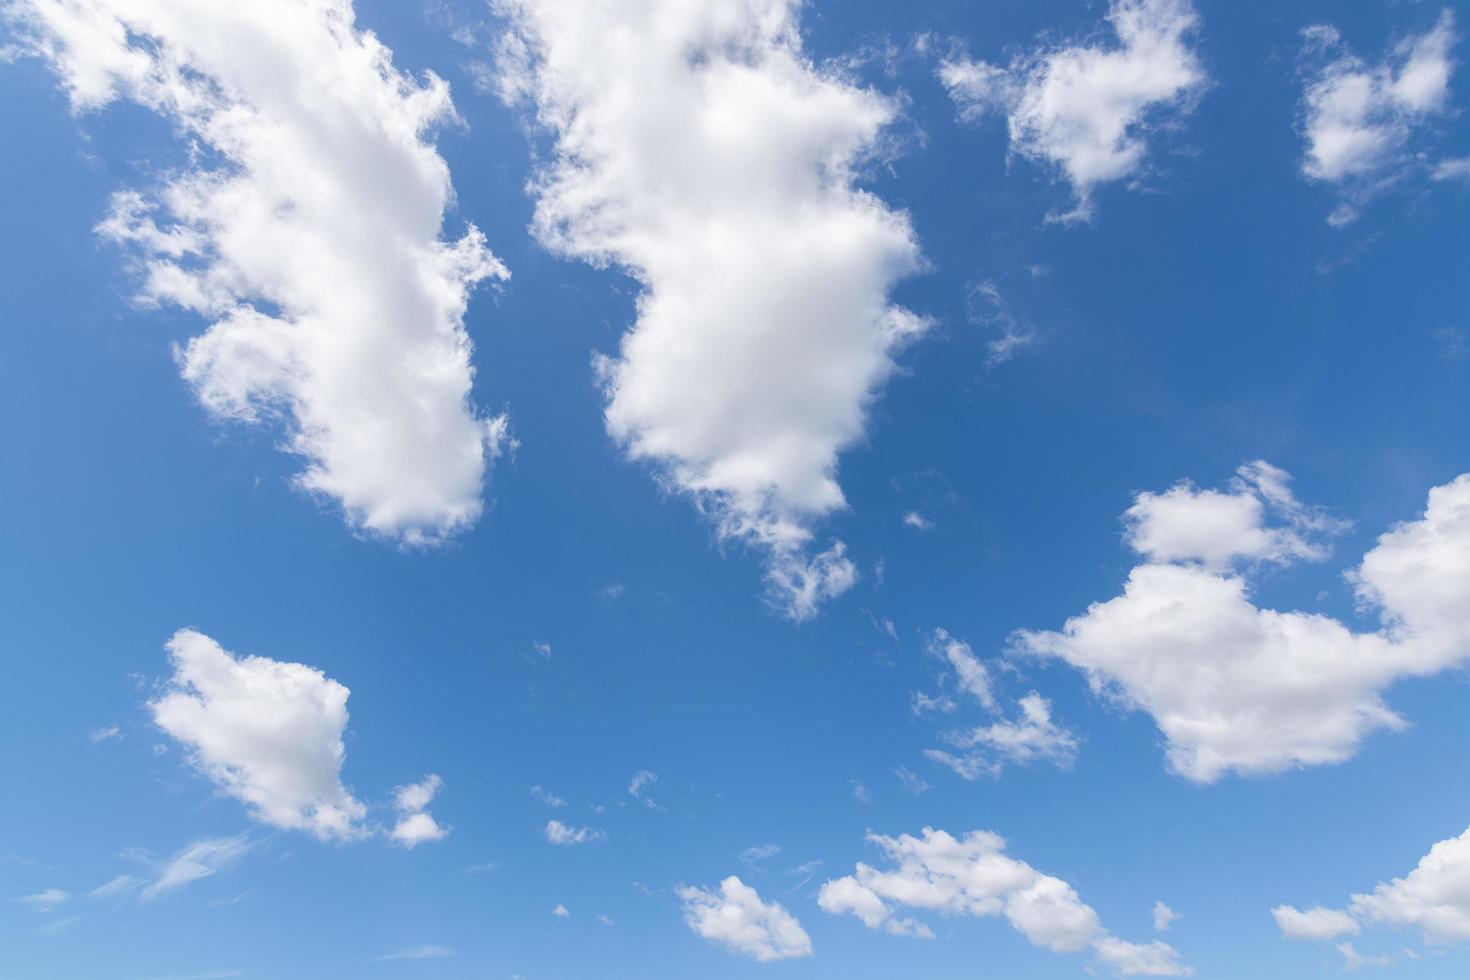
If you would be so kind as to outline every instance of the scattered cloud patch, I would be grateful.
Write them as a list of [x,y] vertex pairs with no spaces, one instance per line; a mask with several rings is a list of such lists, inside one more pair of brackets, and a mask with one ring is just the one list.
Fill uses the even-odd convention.
[[530,790],[530,794],[539,801],[549,806],[557,808],[565,807],[568,804],[566,800],[545,790],[539,785],[533,785]]
[[70,893],[62,889],[53,887],[31,895],[22,897],[17,900],[40,912],[48,912],[70,901],[72,897]]
[[446,946],[429,944],[391,952],[376,957],[376,961],[415,961],[448,958],[454,956],[454,950]]
[[120,728],[116,726],[108,726],[92,729],[89,733],[89,740],[94,743],[98,743],[114,739],[122,739],[122,733]]
[[548,841],[556,845],[579,845],[606,840],[606,835],[603,831],[586,827],[579,828],[568,825],[558,820],[549,820],[545,826],[544,833]]
[[168,892],[176,890],[219,873],[237,863],[254,845],[245,834],[232,837],[205,839],[191,843],[163,864],[158,876],[141,891],[141,899],[146,902],[151,901]]
[[553,915],[560,918],[566,918],[570,917],[570,913],[564,904],[557,904],[552,910]]
[[[1375,194],[1423,166],[1423,157],[1414,144],[1429,122],[1449,111],[1449,83],[1455,67],[1451,52],[1457,40],[1453,13],[1446,7],[1431,30],[1398,40],[1380,62],[1368,63],[1345,47],[1338,29],[1324,24],[1305,29],[1303,57],[1309,65],[1301,104],[1302,132],[1307,146],[1301,169],[1308,179],[1337,186],[1345,197],[1328,218],[1337,228],[1355,221],[1362,205]],[[1434,179],[1453,179],[1458,161],[1446,161],[1431,169]]]
[[1174,921],[1178,920],[1181,916],[1165,903],[1161,901],[1156,901],[1152,910],[1153,928],[1158,932],[1168,931]]
[[656,810],[666,809],[648,796],[648,790],[658,779],[657,773],[647,770],[641,770],[633,775],[628,786],[627,791],[630,796],[642,803],[648,808]]

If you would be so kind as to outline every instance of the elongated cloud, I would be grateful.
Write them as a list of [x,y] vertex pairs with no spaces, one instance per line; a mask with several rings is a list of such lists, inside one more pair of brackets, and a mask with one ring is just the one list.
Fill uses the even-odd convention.
[[500,83],[507,101],[527,100],[556,140],[554,156],[533,180],[536,237],[562,255],[622,267],[642,284],[636,323],[615,356],[599,360],[608,429],[633,459],[646,460],[716,522],[720,535],[764,550],[771,597],[794,620],[812,616],[821,602],[851,587],[857,575],[840,542],[824,548],[813,542],[819,521],[846,505],[836,474],[838,454],[863,437],[866,409],[894,368],[894,352],[925,329],[926,322],[889,302],[890,286],[919,265],[919,248],[907,218],[855,186],[855,171],[895,114],[894,102],[811,64],[801,50],[796,0],[499,0],[512,28],[501,43]]
[[870,928],[882,928],[897,935],[933,938],[933,931],[922,922],[898,916],[897,909],[910,908],[949,916],[1002,917],[1034,945],[1059,953],[1091,952],[1122,975],[1189,976],[1194,969],[1179,962],[1176,950],[1159,940],[1142,945],[1119,939],[1103,928],[1095,910],[1082,901],[1071,885],[1004,854],[1005,839],[988,831],[973,831],[958,838],[942,830],[926,827],[918,837],[905,834],[893,838],[869,833],[868,838],[896,867],[883,871],[860,862],[854,874],[826,882],[819,893],[819,906],[831,914],[852,914]]
[[[1251,463],[1228,494],[1181,484],[1164,494],[1142,494],[1129,512],[1128,542],[1148,560],[1131,570],[1122,595],[1091,606],[1057,631],[1021,631],[1015,639],[1018,652],[1063,660],[1086,673],[1094,692],[1151,714],[1168,741],[1168,765],[1195,782],[1212,782],[1228,772],[1258,774],[1346,760],[1374,730],[1402,728],[1404,721],[1382,701],[1385,690],[1400,678],[1432,675],[1470,658],[1470,473],[1430,491],[1424,517],[1389,530],[1349,575],[1361,607],[1378,611],[1382,627],[1366,633],[1325,615],[1260,609],[1250,599],[1249,570],[1262,561],[1325,556],[1320,535],[1339,529],[1330,519],[1299,504],[1286,488],[1284,472]],[[1249,495],[1259,495],[1261,507],[1241,506]]]
[[717,891],[690,887],[680,887],[676,893],[684,905],[685,919],[692,931],[709,941],[762,962],[810,956],[812,952],[811,940],[796,918],[778,903],[763,901],[755,889],[743,883],[738,876],[730,876],[722,881]]
[[181,630],[167,643],[174,670],[165,692],[149,703],[155,723],[188,749],[191,763],[225,792],[247,804],[254,818],[277,827],[305,830],[320,838],[346,840],[364,836],[366,809],[341,783],[340,772],[345,756],[342,736],[348,720],[348,689],[306,665],[280,662],[261,657],[235,657],[209,637],[192,630]]
[[1336,28],[1320,24],[1305,30],[1306,56],[1316,63],[1307,80],[1301,104],[1302,126],[1306,147],[1302,168],[1307,178],[1340,186],[1347,197],[1328,219],[1334,226],[1349,223],[1357,217],[1356,207],[1383,186],[1402,177],[1418,162],[1410,144],[1433,118],[1448,111],[1449,84],[1455,65],[1450,52],[1457,40],[1452,12],[1446,8],[1429,31],[1403,38],[1377,63],[1366,62],[1345,47]]
[[1059,47],[1045,46],[1016,57],[1007,68],[957,57],[941,63],[939,74],[964,119],[977,119],[994,110],[1006,115],[1011,151],[1060,172],[1071,185],[1076,206],[1058,220],[1089,220],[1095,212],[1091,194],[1098,185],[1136,176],[1145,169],[1150,137],[1165,122],[1189,111],[1208,78],[1190,43],[1199,21],[1191,0],[1111,0],[1107,21],[1118,39],[1116,44],[1081,43]]
[[126,98],[170,120],[189,149],[188,162],[161,172],[155,188],[117,192],[98,233],[135,251],[141,283],[137,299],[145,305],[171,303],[212,319],[211,327],[176,352],[183,375],[211,416],[236,421],[281,423],[285,448],[305,461],[296,485],[339,504],[352,528],[407,544],[433,543],[478,520],[485,470],[505,440],[506,420],[483,416],[471,403],[471,344],[462,323],[470,290],[478,281],[507,275],[473,226],[455,243],[439,239],[443,215],[452,198],[449,171],[425,134],[454,115],[446,84],[431,74],[418,81],[395,69],[389,51],[371,34],[355,28],[351,0],[253,0],[247,3],[204,3],[197,0],[10,0],[3,8],[32,52],[51,63],[79,114]]

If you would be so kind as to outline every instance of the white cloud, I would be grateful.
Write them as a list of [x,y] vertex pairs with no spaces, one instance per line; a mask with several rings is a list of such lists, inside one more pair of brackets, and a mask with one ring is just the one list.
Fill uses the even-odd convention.
[[558,904],[553,908],[552,913],[555,916],[561,918],[568,918],[570,914],[569,910],[562,904]]
[[1470,940],[1470,829],[1459,836],[1437,842],[1406,876],[1376,885],[1370,893],[1354,894],[1345,909],[1314,908],[1302,913],[1288,905],[1271,910],[1283,934],[1292,939],[1329,940],[1356,933],[1364,926],[1384,925],[1397,928],[1417,927],[1429,943],[1449,943]]
[[952,769],[963,778],[971,780],[984,776],[998,776],[1006,762],[1026,764],[1038,761],[1050,761],[1063,768],[1069,767],[1075,759],[1078,743],[1072,732],[1052,723],[1050,702],[1034,691],[1019,699],[1020,715],[1017,721],[999,721],[972,729],[947,732],[941,737],[952,746],[972,751],[960,757],[938,750],[926,750],[927,757]]
[[545,790],[539,784],[531,787],[530,794],[543,803],[556,808],[564,807],[568,804],[566,800]]
[[[1155,562],[1197,561],[1211,568],[1224,568],[1241,559],[1284,563],[1294,559],[1325,560],[1329,551],[1320,538],[1346,530],[1348,525],[1298,501],[1289,489],[1290,475],[1262,460],[1240,466],[1228,490],[1199,489],[1187,480],[1162,493],[1141,492],[1124,516],[1126,541],[1133,550]],[[1267,526],[1268,515],[1284,522],[1276,526]]]
[[1156,901],[1152,910],[1152,915],[1154,930],[1160,932],[1167,931],[1174,921],[1178,920],[1181,916],[1170,907],[1162,901]]
[[894,353],[928,327],[924,320],[889,303],[890,287],[920,265],[919,249],[908,218],[855,186],[858,167],[876,150],[898,103],[847,81],[836,69],[815,66],[802,51],[797,0],[650,0],[632,4],[576,0],[498,0],[514,29],[501,41],[501,88],[507,100],[528,100],[557,142],[553,158],[534,179],[536,236],[550,249],[600,265],[617,264],[641,283],[636,325],[623,338],[617,356],[598,360],[609,431],[633,459],[653,462],[667,485],[687,495],[714,521],[722,539],[753,545],[766,555],[770,599],[796,621],[852,586],[858,574],[840,541],[822,550],[813,540],[820,521],[847,506],[837,478],[838,454],[864,437],[866,410],[894,370]]
[[1360,953],[1351,942],[1343,942],[1336,945],[1336,949],[1343,958],[1343,970],[1352,971],[1363,968],[1389,965],[1393,960],[1388,955],[1366,956]]
[[929,652],[943,660],[952,670],[957,688],[963,693],[968,694],[988,710],[995,710],[997,706],[988,669],[967,643],[954,637],[943,629],[936,629],[926,647]]
[[904,514],[902,518],[902,523],[906,526],[921,531],[927,531],[935,528],[935,523],[931,519],[927,518],[915,511],[911,511]]
[[88,897],[95,899],[104,900],[126,894],[142,887],[147,882],[143,878],[128,874],[120,874],[89,892]]
[[[1046,759],[1064,767],[1071,765],[1077,750],[1076,736],[1052,722],[1050,702],[1034,691],[1018,700],[1019,713],[1015,721],[999,720],[986,725],[947,731],[940,737],[952,747],[966,751],[964,756],[933,748],[923,753],[931,761],[945,766],[966,780],[998,776],[1007,762],[1028,763]],[[968,694],[992,714],[1000,711],[989,670],[969,645],[942,629],[936,629],[926,645],[928,652],[945,663],[959,692]],[[937,710],[948,714],[959,706],[946,695],[932,697],[916,691],[912,704],[915,715]]]
[[477,521],[486,467],[505,443],[506,419],[481,415],[470,402],[473,372],[463,316],[474,283],[508,274],[472,226],[457,243],[439,239],[443,214],[453,199],[449,171],[426,134],[455,116],[446,84],[431,73],[417,80],[394,68],[390,53],[372,34],[355,29],[351,0],[202,4],[188,0],[17,0],[6,6],[26,44],[55,68],[77,112],[91,111],[123,98],[166,117],[189,148],[189,162],[160,172],[156,189],[118,192],[98,234],[136,250],[143,305],[171,303],[213,319],[211,327],[176,352],[183,375],[211,416],[243,422],[279,421],[285,430],[284,448],[305,460],[296,485],[340,505],[353,528],[409,544],[433,543]]
[[377,961],[412,961],[447,958],[454,955],[454,949],[440,945],[429,944],[391,952],[377,957]]
[[579,828],[573,827],[556,820],[549,820],[544,829],[544,833],[548,841],[557,845],[577,845],[606,840],[606,835],[603,831],[587,827]]
[[69,892],[58,888],[48,888],[38,893],[23,897],[17,900],[41,912],[48,912],[70,900],[72,896]]
[[897,867],[884,871],[860,862],[853,875],[826,882],[819,894],[819,907],[831,914],[853,914],[870,928],[882,928],[899,935],[933,936],[921,923],[895,918],[897,908],[905,907],[947,915],[1002,916],[1035,946],[1061,953],[1088,951],[1123,975],[1188,976],[1193,968],[1179,963],[1177,951],[1162,942],[1135,944],[1117,938],[1103,928],[1094,909],[1083,903],[1071,885],[1004,854],[1005,842],[998,834],[975,830],[958,839],[946,832],[925,827],[920,837],[867,835]]
[[167,645],[174,671],[163,694],[148,703],[156,724],[187,748],[190,763],[225,792],[246,804],[253,818],[280,828],[305,830],[322,839],[350,840],[365,835],[366,808],[341,783],[340,772],[346,754],[342,738],[348,719],[348,689],[312,667],[254,656],[237,658],[204,634],[187,629],[176,632]]
[[396,787],[394,805],[401,815],[389,836],[402,845],[411,849],[419,844],[441,840],[449,833],[448,829],[439,824],[426,808],[442,786],[442,780],[437,774],[430,774],[417,783]]
[[1356,920],[1344,911],[1319,907],[1310,908],[1304,911],[1288,905],[1282,905],[1271,910],[1277,926],[1286,937],[1294,939],[1323,940],[1335,939],[1345,935],[1359,933],[1360,927]]
[[964,118],[972,120],[994,110],[1006,114],[1011,151],[1043,165],[1056,168],[1071,184],[1076,206],[1060,220],[1090,220],[1094,211],[1092,196],[1097,185],[1137,176],[1145,170],[1150,136],[1189,110],[1208,80],[1189,41],[1199,22],[1190,0],[1112,0],[1107,19],[1117,39],[1117,44],[1083,43],[1060,47],[1044,46],[1015,58],[1007,68],[959,58],[943,61],[938,72]]
[[772,858],[781,853],[782,849],[779,845],[773,844],[751,846],[743,850],[739,856],[740,862],[755,870],[763,870],[763,865]]
[[[1324,615],[1263,609],[1251,603],[1247,578],[1238,569],[1210,568],[1188,559],[1231,557],[1257,559],[1294,551],[1243,533],[1240,546],[1228,549],[1211,534],[1200,537],[1211,545],[1162,551],[1182,556],[1179,562],[1149,561],[1132,569],[1121,597],[1094,604],[1057,632],[1021,631],[1014,640],[1018,652],[1061,659],[1086,673],[1092,689],[1127,707],[1149,711],[1167,739],[1169,767],[1190,779],[1208,783],[1228,772],[1259,775],[1298,766],[1339,762],[1353,756],[1362,739],[1379,728],[1400,729],[1405,722],[1382,701],[1383,691],[1399,678],[1433,674],[1464,660],[1470,651],[1470,474],[1430,491],[1425,517],[1386,532],[1349,577],[1365,610],[1376,610],[1384,626],[1376,632],[1360,632]],[[1219,502],[1191,489],[1170,504],[1170,519],[1187,525],[1190,501],[1215,511]],[[1132,535],[1135,548],[1149,547],[1154,538]]]
[[[1454,63],[1450,52],[1456,41],[1453,13],[1446,7],[1431,30],[1399,40],[1382,61],[1371,65],[1346,49],[1336,28],[1317,24],[1304,32],[1307,57],[1322,61],[1307,80],[1301,106],[1306,153],[1301,167],[1308,178],[1342,186],[1352,202],[1360,203],[1378,189],[1404,176],[1418,160],[1410,145],[1413,138],[1429,119],[1446,111]],[[1357,218],[1357,208],[1346,202],[1336,210],[1330,222],[1339,227]]]
[[720,883],[718,891],[684,886],[677,889],[677,895],[684,904],[684,920],[696,934],[729,950],[766,962],[812,955],[811,939],[798,922],[781,904],[763,902],[754,888],[745,885],[738,876],[729,876]]
[[190,844],[164,864],[157,878],[141,891],[143,901],[150,901],[162,894],[214,875],[234,864],[254,846],[245,834],[228,838],[204,839]]
[[647,770],[641,770],[633,775],[627,789],[628,794],[641,802],[650,809],[663,810],[664,808],[647,795],[647,790],[658,780],[658,775],[654,772]]
[[95,743],[98,743],[112,739],[119,739],[123,738],[120,728],[116,726],[107,726],[93,729],[89,733],[89,740]]

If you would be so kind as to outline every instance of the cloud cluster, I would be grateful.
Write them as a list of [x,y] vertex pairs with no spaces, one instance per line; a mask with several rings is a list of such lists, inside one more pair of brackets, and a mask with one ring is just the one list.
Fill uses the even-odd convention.
[[483,416],[471,403],[471,345],[462,321],[473,284],[508,274],[473,226],[455,243],[439,239],[443,214],[453,198],[448,168],[425,134],[454,115],[446,84],[431,74],[418,81],[395,69],[389,52],[372,34],[355,29],[351,0],[202,4],[188,0],[18,0],[5,6],[24,44],[54,67],[78,113],[126,98],[173,123],[189,150],[188,162],[160,173],[156,188],[118,192],[98,233],[135,250],[143,305],[170,303],[212,319],[211,327],[176,352],[183,375],[211,416],[245,422],[280,421],[287,450],[306,461],[296,485],[340,505],[351,527],[409,545],[435,542],[477,521],[485,470],[505,440],[506,419]]
[[723,880],[716,891],[686,886],[678,888],[677,895],[683,903],[685,921],[696,934],[729,950],[765,962],[810,956],[812,952],[811,940],[798,921],[781,904],[763,902],[756,891],[732,875]]
[[832,914],[852,914],[870,928],[882,928],[893,934],[933,939],[933,931],[922,922],[897,915],[896,909],[905,907],[948,915],[983,917],[1002,916],[1033,945],[1062,954],[1090,950],[1097,959],[1124,975],[1191,976],[1192,968],[1179,962],[1177,951],[1160,940],[1141,945],[1118,939],[1102,927],[1096,911],[1082,901],[1071,885],[1004,854],[1005,840],[992,832],[974,831],[957,838],[947,832],[926,827],[918,837],[905,834],[895,838],[872,834],[868,837],[896,867],[884,871],[860,862],[854,874],[826,882],[819,893],[819,907]]
[[[961,755],[938,749],[925,750],[925,757],[949,768],[965,780],[998,776],[1006,764],[1050,761],[1064,768],[1072,764],[1078,745],[1075,735],[1051,721],[1051,703],[1034,691],[1018,700],[1016,720],[999,719],[987,725],[948,730],[939,736],[950,746],[965,753]],[[946,674],[959,693],[969,696],[992,714],[1000,712],[989,670],[967,643],[938,628],[927,643],[928,652],[944,662],[949,669]],[[930,711],[954,712],[960,705],[946,693],[932,696],[916,691],[913,700],[915,714]]]
[[814,542],[819,520],[846,506],[836,475],[838,454],[864,436],[866,409],[893,370],[896,349],[925,331],[926,321],[888,301],[891,286],[919,265],[919,248],[908,218],[856,186],[857,168],[876,149],[896,103],[809,61],[802,51],[796,0],[592,0],[498,0],[513,27],[500,44],[500,86],[506,100],[533,104],[538,121],[555,136],[554,155],[533,180],[537,239],[563,255],[621,267],[641,284],[636,322],[615,356],[598,360],[608,430],[633,459],[651,461],[669,486],[687,495],[714,520],[722,539],[753,545],[765,554],[770,597],[791,619],[804,619],[855,582],[858,572],[839,541],[824,548]]
[[246,804],[254,818],[280,828],[305,830],[322,839],[351,840],[365,835],[366,807],[342,785],[340,774],[346,751],[341,739],[348,720],[348,689],[312,667],[255,656],[237,658],[203,633],[187,629],[175,633],[166,646],[174,669],[163,693],[148,703],[156,724],[188,749],[190,763],[228,794]]
[[[1199,782],[1212,782],[1227,772],[1257,774],[1345,760],[1374,730],[1402,728],[1404,721],[1381,700],[1384,690],[1399,678],[1434,674],[1470,656],[1470,474],[1430,491],[1425,515],[1386,532],[1349,575],[1362,609],[1376,610],[1382,626],[1367,633],[1324,615],[1263,609],[1251,602],[1248,572],[1253,563],[1323,555],[1308,533],[1335,530],[1332,520],[1298,503],[1286,488],[1284,472],[1251,463],[1228,494],[1182,485],[1160,495],[1141,494],[1128,513],[1128,541],[1146,560],[1131,571],[1121,596],[1094,605],[1056,631],[1022,631],[1014,638],[1017,652],[1064,661],[1085,672],[1094,691],[1151,714],[1168,741],[1168,762],[1174,771]],[[1259,495],[1262,506],[1251,506],[1243,495]]]
[[1353,895],[1346,909],[1313,908],[1302,912],[1287,904],[1271,910],[1278,926],[1287,938],[1326,941],[1357,933],[1366,925],[1418,928],[1428,942],[1447,943],[1470,940],[1470,829],[1460,835],[1435,843],[1409,875],[1376,885],[1371,892]]
[[1006,115],[1011,151],[1060,172],[1071,185],[1075,207],[1057,220],[1089,220],[1094,212],[1092,193],[1099,184],[1135,177],[1145,170],[1150,137],[1163,125],[1190,110],[1208,79],[1190,42],[1199,22],[1191,0],[1112,0],[1107,17],[1117,43],[1080,43],[1059,47],[1045,46],[1016,56],[1007,67],[957,57],[942,62],[938,73],[964,119],[975,119],[993,111]]
[[394,793],[394,805],[401,815],[390,833],[391,838],[406,847],[412,848],[421,843],[442,840],[450,831],[437,822],[427,807],[442,786],[442,780],[437,774],[430,774],[417,783],[396,787]]
[[[1318,24],[1305,30],[1305,56],[1317,63],[1306,81],[1301,107],[1303,135],[1307,146],[1301,169],[1308,178],[1342,186],[1348,197],[1329,217],[1330,224],[1345,225],[1357,217],[1357,205],[1381,187],[1401,178],[1417,161],[1410,147],[1414,137],[1430,120],[1448,110],[1449,81],[1455,67],[1450,52],[1457,39],[1453,14],[1447,7],[1429,31],[1403,38],[1377,63],[1370,64],[1346,49],[1336,28]],[[1453,173],[1440,168],[1455,166],[1451,160],[1434,171],[1436,179],[1452,179]]]

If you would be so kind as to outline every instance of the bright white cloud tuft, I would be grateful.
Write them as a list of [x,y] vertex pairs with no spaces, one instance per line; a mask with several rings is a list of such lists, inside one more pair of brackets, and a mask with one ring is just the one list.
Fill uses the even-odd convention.
[[578,845],[606,840],[606,835],[603,831],[587,827],[579,828],[568,825],[558,820],[548,820],[543,832],[549,842],[558,845]]
[[402,814],[390,833],[390,837],[405,847],[412,848],[422,843],[442,840],[449,833],[448,829],[439,824],[426,808],[442,786],[442,780],[437,774],[430,774],[419,782],[395,788],[394,806]]
[[[1149,711],[1167,739],[1169,767],[1190,779],[1208,783],[1228,772],[1259,775],[1298,766],[1339,762],[1352,756],[1363,738],[1378,729],[1400,729],[1405,722],[1382,702],[1382,692],[1398,678],[1431,675],[1470,657],[1470,474],[1430,491],[1425,517],[1386,532],[1350,577],[1363,608],[1376,609],[1384,625],[1379,631],[1363,634],[1325,615],[1262,609],[1251,603],[1248,581],[1239,570],[1205,567],[1197,559],[1257,559],[1303,552],[1291,535],[1238,533],[1259,524],[1236,524],[1236,547],[1201,529],[1219,524],[1220,496],[1178,487],[1143,508],[1151,521],[1161,512],[1159,502],[1175,493],[1167,505],[1169,527],[1189,528],[1192,505],[1207,514],[1189,531],[1163,536],[1131,530],[1134,548],[1179,557],[1180,561],[1151,560],[1132,569],[1122,596],[1092,605],[1057,632],[1021,631],[1015,638],[1018,652],[1061,659],[1085,672],[1093,689],[1125,706]],[[1195,545],[1175,547],[1189,533]]]
[[246,804],[254,818],[277,827],[306,830],[322,839],[352,840],[365,834],[366,809],[339,781],[345,754],[342,736],[348,720],[348,689],[312,667],[254,656],[237,658],[202,633],[187,629],[178,631],[166,644],[175,671],[162,694],[148,703],[156,724],[187,748],[190,762],[224,791]]
[[[1124,516],[1126,541],[1133,550],[1155,562],[1197,561],[1211,568],[1225,568],[1240,560],[1284,563],[1294,559],[1321,561],[1329,554],[1321,538],[1347,530],[1348,524],[1300,503],[1289,488],[1290,475],[1262,460],[1240,466],[1228,490],[1199,489],[1187,480],[1162,493],[1141,492]],[[1268,515],[1283,522],[1268,527]]]
[[1082,901],[1071,885],[1004,854],[1005,840],[989,831],[973,831],[960,838],[926,826],[919,837],[867,835],[896,866],[887,872],[859,862],[853,875],[826,882],[819,894],[819,907],[831,914],[852,914],[870,928],[884,928],[895,934],[931,937],[933,932],[910,919],[896,919],[896,908],[907,907],[941,914],[981,917],[1002,916],[1033,945],[1063,954],[1091,950],[1098,959],[1124,975],[1190,976],[1194,969],[1179,962],[1176,950],[1161,942],[1134,944],[1117,938],[1103,928],[1096,912]]
[[685,921],[696,934],[729,950],[765,962],[810,956],[812,952],[811,940],[798,921],[780,904],[763,902],[754,888],[745,885],[738,876],[729,876],[720,883],[718,891],[684,886],[676,891],[684,906]]
[[802,51],[797,0],[498,0],[513,27],[501,42],[500,85],[505,99],[532,103],[540,123],[556,137],[555,155],[533,180],[536,236],[550,249],[600,265],[617,264],[641,283],[636,323],[615,357],[598,359],[608,430],[632,458],[653,462],[668,485],[686,494],[715,522],[722,539],[750,544],[765,553],[771,600],[798,621],[853,585],[858,574],[840,541],[820,551],[813,541],[819,521],[846,506],[836,475],[839,452],[863,438],[866,409],[894,370],[894,352],[927,329],[926,321],[889,303],[890,286],[919,266],[919,249],[908,218],[855,186],[858,167],[876,148],[898,104],[810,61]]
[[471,405],[471,345],[462,321],[473,284],[508,275],[473,226],[455,243],[439,239],[443,214],[453,198],[448,168],[425,135],[437,124],[456,119],[445,82],[430,73],[416,81],[393,66],[390,53],[372,34],[355,29],[351,0],[203,4],[189,0],[15,0],[5,6],[26,46],[54,67],[78,113],[122,99],[134,101],[171,121],[189,147],[189,161],[163,172],[152,192],[120,191],[98,233],[137,251],[143,305],[171,303],[213,319],[211,327],[176,352],[184,378],[213,417],[246,422],[277,420],[286,428],[285,448],[306,461],[296,485],[339,504],[354,529],[410,544],[435,543],[478,520],[485,469],[506,440],[506,419],[485,417]]
[[1099,184],[1135,177],[1145,170],[1150,138],[1157,129],[1190,110],[1208,78],[1189,41],[1199,23],[1191,0],[1112,0],[1107,18],[1118,43],[1044,47],[1016,57],[1007,68],[959,58],[943,61],[938,72],[964,119],[974,119],[992,111],[1006,114],[1011,151],[1060,172],[1072,186],[1076,206],[1058,220],[1090,220],[1094,212],[1092,194]]
[[[1382,61],[1371,65],[1346,49],[1336,28],[1324,24],[1306,29],[1306,56],[1319,62],[1307,80],[1301,107],[1306,151],[1302,166],[1307,178],[1343,186],[1352,201],[1360,202],[1379,188],[1402,177],[1417,160],[1410,147],[1413,137],[1430,119],[1447,111],[1450,79],[1455,66],[1450,52],[1457,40],[1453,13],[1446,7],[1431,30],[1399,40]],[[1338,227],[1357,218],[1356,207],[1345,201],[1328,221]]]

